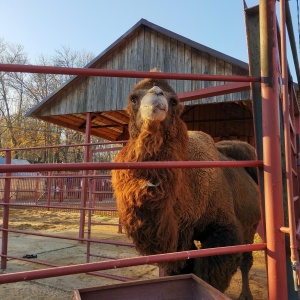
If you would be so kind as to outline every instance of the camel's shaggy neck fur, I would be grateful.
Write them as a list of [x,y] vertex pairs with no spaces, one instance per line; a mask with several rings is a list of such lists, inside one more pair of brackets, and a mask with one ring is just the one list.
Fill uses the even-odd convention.
[[[125,170],[117,173],[118,179],[118,186],[115,190],[117,199],[121,199],[118,196],[118,190],[126,188],[127,194],[122,196],[122,200],[117,202],[121,218],[129,236],[133,239],[138,250],[144,254],[154,254],[172,252],[177,251],[178,247],[181,248],[178,244],[178,227],[181,223],[180,217],[173,212],[177,202],[178,188],[185,180],[184,171],[172,169],[155,169],[141,170],[137,169],[135,170]],[[183,122],[175,119],[171,127],[163,128],[164,123],[156,122],[146,122],[142,125],[140,134],[136,138],[130,139],[125,149],[134,149],[134,151],[124,151],[117,157],[116,161],[129,161],[133,162],[148,161],[178,161],[186,159],[188,136],[184,123],[183,130],[176,125],[176,122]]]
[[176,123],[181,122],[185,128],[185,124],[177,117],[180,120],[172,120],[170,128],[159,122],[146,122],[142,125],[140,135],[139,133],[138,137],[131,140],[128,142],[135,144],[134,150],[133,157],[131,157],[132,161],[154,161],[177,160],[181,160],[186,157],[188,137],[186,130],[181,130]]

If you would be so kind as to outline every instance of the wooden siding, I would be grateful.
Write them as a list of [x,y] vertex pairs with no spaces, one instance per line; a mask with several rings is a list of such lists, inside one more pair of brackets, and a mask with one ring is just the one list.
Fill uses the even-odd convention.
[[[148,71],[152,68],[156,67],[159,71],[170,72],[208,74],[231,75],[248,75],[248,71],[231,64],[174,39],[168,36],[162,34],[146,26],[141,26],[137,32],[130,36],[116,49],[104,57],[98,60],[96,68],[106,69]],[[132,88],[140,80],[133,78],[82,77],[78,79],[76,84],[66,88],[63,93],[59,93],[53,97],[53,101],[43,109],[38,112],[37,116],[46,116],[118,110],[122,110],[126,107],[127,96]],[[170,80],[171,85],[178,93],[222,84],[222,82],[210,82],[174,80]],[[185,103],[185,105],[222,102],[226,101],[249,100],[251,94],[247,91],[203,99]]]
[[254,137],[253,118],[251,108],[240,102],[226,102],[222,103],[210,104],[194,106],[187,106],[182,116],[183,119],[187,125],[188,129],[194,131],[203,131],[209,134],[217,141],[222,140],[235,139],[246,141],[254,145]]

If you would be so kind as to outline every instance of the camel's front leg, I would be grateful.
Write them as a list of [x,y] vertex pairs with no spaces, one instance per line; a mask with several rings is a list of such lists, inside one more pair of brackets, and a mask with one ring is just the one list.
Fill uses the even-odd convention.
[[[194,273],[208,283],[223,293],[228,287],[232,277],[241,264],[241,253],[234,253],[236,254],[215,255],[217,256],[194,258]],[[218,223],[214,223],[207,226],[206,230],[200,237],[201,247],[202,249],[238,245],[242,244],[239,230],[235,223],[227,223],[226,225]]]
[[240,295],[238,299],[241,300],[252,300],[253,298],[250,288],[249,283],[249,272],[251,268],[253,263],[253,259],[252,252],[247,252],[243,253],[242,261],[240,267],[242,275],[242,290]]

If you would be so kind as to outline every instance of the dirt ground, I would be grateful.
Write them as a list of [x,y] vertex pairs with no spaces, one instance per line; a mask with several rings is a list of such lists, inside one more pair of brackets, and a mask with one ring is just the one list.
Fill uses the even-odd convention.
[[[0,271],[1,274],[49,268],[42,265],[34,263],[34,261],[42,261],[56,265],[69,265],[86,263],[87,244],[75,241],[49,238],[13,233],[9,233],[8,255],[20,257],[27,255],[36,255],[36,258],[32,258],[29,262],[12,259],[8,261],[7,269]],[[73,299],[74,289],[80,289],[89,287],[115,284],[121,282],[113,279],[85,274],[78,274],[44,279],[5,284],[0,285],[0,298],[8,300],[12,299],[33,300],[48,300]],[[41,233],[63,236],[77,237],[79,229],[79,213],[38,210],[18,209],[10,211],[10,229],[33,231]],[[250,280],[251,288],[254,298],[258,300],[267,299],[267,284],[264,255],[262,251],[254,252],[254,264],[250,273]],[[102,273],[140,279],[153,279],[159,276],[158,267],[153,265],[138,266],[104,271]],[[107,257],[122,258],[139,256],[133,247],[93,243],[91,253]],[[110,225],[92,225],[91,238],[129,242],[125,234],[117,233],[117,227]],[[239,270],[225,294],[232,299],[237,299],[241,288],[241,278]],[[91,221],[115,224],[119,221],[117,217],[94,215]],[[92,257],[91,261],[107,260],[108,258]]]

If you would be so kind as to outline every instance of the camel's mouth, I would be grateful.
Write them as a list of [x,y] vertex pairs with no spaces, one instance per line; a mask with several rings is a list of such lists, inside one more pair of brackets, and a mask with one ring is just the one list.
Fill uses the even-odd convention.
[[143,120],[164,121],[163,120],[166,118],[167,114],[166,108],[160,108],[157,106],[152,106],[148,105],[140,108],[141,116]]
[[[161,90],[157,87],[155,87],[152,89],[142,98],[140,106],[140,110],[142,119],[147,120],[151,120],[162,121],[166,118],[168,110],[168,102],[166,98],[163,94],[161,91],[159,94],[159,92],[155,90],[155,88],[159,89],[160,92]],[[154,90],[155,92],[152,91]]]

